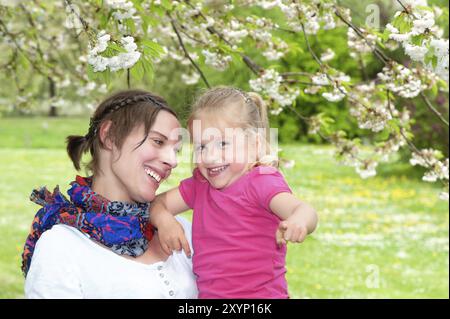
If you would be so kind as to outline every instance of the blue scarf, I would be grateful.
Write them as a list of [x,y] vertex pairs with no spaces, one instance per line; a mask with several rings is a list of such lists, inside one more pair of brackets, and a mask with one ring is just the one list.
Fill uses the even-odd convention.
[[92,179],[77,176],[75,181],[71,183],[71,187],[68,192],[70,201],[60,192],[57,186],[52,194],[44,187],[38,190],[34,190],[30,196],[30,200],[42,206],[35,216],[32,225],[31,230],[26,240],[22,257],[22,270],[25,278],[28,272],[36,244],[43,232],[52,228],[56,224],[63,224],[73,227],[86,234],[92,239],[108,247],[117,254],[135,257],[142,255],[146,251],[155,229],[148,222],[148,212],[149,204],[143,203],[133,204],[115,201],[110,201],[91,190]]

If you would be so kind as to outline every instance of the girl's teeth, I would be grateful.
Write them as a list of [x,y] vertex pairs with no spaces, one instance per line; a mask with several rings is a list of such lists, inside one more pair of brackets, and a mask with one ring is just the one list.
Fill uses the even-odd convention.
[[222,166],[222,167],[210,169],[212,172],[216,172],[223,171],[226,167],[227,166]]

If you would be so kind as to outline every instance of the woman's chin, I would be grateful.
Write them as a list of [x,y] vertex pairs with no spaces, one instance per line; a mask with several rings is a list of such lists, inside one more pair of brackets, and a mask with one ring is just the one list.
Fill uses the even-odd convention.
[[147,189],[145,193],[144,192],[146,202],[150,202],[154,200],[156,197],[156,191],[158,187],[153,188]]

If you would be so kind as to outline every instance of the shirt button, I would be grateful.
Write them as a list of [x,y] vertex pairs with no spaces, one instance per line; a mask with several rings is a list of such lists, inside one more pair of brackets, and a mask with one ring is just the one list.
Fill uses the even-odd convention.
[[164,273],[161,273],[159,274],[162,279],[164,277]]
[[163,267],[161,265],[156,268],[160,271],[161,271]]
[[163,282],[167,285],[169,285],[170,282],[167,280]]
[[174,296],[174,292],[172,289],[170,292],[169,290],[169,295],[172,296]]

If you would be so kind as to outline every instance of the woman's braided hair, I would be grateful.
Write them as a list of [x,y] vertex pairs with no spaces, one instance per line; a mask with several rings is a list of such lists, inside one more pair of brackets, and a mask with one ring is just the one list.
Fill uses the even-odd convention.
[[67,136],[67,152],[77,170],[80,170],[80,163],[82,155],[89,150],[92,158],[91,162],[87,164],[87,168],[94,173],[99,169],[98,156],[100,150],[103,144],[97,133],[104,122],[108,121],[112,122],[108,135],[119,149],[123,142],[130,132],[138,125],[144,124],[145,130],[145,140],[150,129],[158,113],[162,110],[166,111],[178,118],[176,114],[163,98],[146,91],[140,90],[128,90],[116,93],[103,101],[97,108],[93,116],[91,117],[88,132],[83,136]]
[[[113,113],[124,107],[128,105],[146,101],[152,103],[158,107],[162,109],[167,109],[168,105],[160,101],[162,98],[159,99],[159,102],[153,95],[149,94],[145,94],[143,95],[136,95],[132,97],[123,99],[123,100],[107,108],[100,114],[96,116],[97,119],[91,116],[90,123],[88,132],[85,136],[86,139],[89,139],[95,136],[97,133],[99,125],[104,118],[109,114]],[[173,112],[171,109],[169,112]]]

